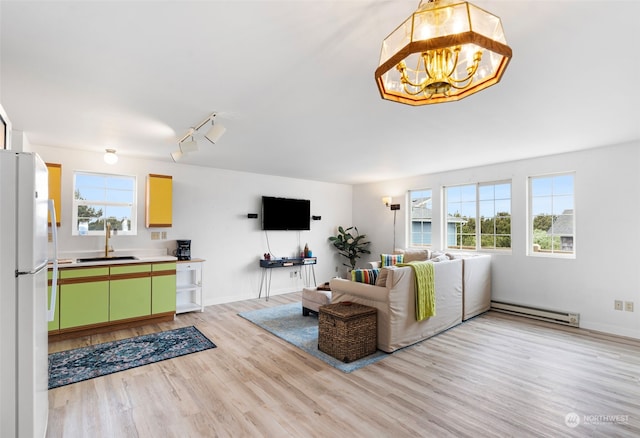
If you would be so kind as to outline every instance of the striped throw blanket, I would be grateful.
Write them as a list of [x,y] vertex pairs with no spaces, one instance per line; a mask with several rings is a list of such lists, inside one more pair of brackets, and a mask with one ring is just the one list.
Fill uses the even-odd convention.
[[398,264],[398,266],[410,266],[414,271],[416,284],[415,287],[415,316],[417,321],[421,321],[430,317],[436,315],[435,291],[434,276],[434,267],[432,262],[418,261],[402,264]]

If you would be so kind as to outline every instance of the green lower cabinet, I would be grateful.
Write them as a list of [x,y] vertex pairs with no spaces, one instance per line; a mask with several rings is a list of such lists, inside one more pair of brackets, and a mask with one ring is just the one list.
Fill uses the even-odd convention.
[[[110,320],[113,321],[151,315],[151,279],[150,275],[151,269],[151,264],[133,264],[135,265],[110,266],[110,273],[111,277],[110,286]],[[120,279],[116,277],[121,275],[130,276],[135,277],[123,278]]]
[[161,275],[152,277],[152,305],[151,309],[153,314],[168,312],[176,312],[176,275]]
[[72,284],[64,284],[59,287],[59,291],[60,329],[95,324],[109,321],[109,281],[96,281],[91,282]]
[[110,285],[110,300],[109,315],[111,321],[137,317],[150,315],[151,311],[151,277],[137,278],[117,280],[111,280]]

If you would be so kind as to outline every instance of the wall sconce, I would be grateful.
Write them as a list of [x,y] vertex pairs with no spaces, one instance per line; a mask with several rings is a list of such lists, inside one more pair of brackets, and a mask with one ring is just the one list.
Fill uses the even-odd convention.
[[105,149],[105,153],[103,158],[105,163],[112,165],[117,163],[118,159],[118,157],[116,154],[116,150],[114,149]]
[[174,162],[178,161],[188,154],[187,153],[196,151],[199,149],[198,144],[194,137],[194,134],[205,125],[211,121],[212,125],[205,135],[205,138],[215,145],[226,131],[226,128],[220,123],[213,122],[217,113],[213,113],[204,120],[194,127],[189,129],[189,130],[183,137],[178,140],[179,151],[175,151],[170,154]]
[[384,196],[386,197],[382,197],[382,202],[386,205],[384,206],[389,207],[392,201],[392,198],[389,196]]

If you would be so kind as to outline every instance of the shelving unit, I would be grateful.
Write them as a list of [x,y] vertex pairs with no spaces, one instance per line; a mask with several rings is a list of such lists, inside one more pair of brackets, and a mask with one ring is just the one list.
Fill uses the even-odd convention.
[[302,257],[300,258],[294,258],[272,259],[267,260],[263,259],[260,260],[260,267],[262,270],[262,276],[260,286],[259,294],[258,298],[261,298],[263,287],[265,287],[265,297],[268,302],[269,299],[272,269],[276,268],[298,266],[302,267],[301,276],[303,271],[304,273],[305,286],[309,287],[311,283],[311,277],[315,286],[316,282],[314,266],[317,262],[317,257]]
[[202,275],[203,259],[191,259],[193,260],[177,261],[176,270],[176,314],[194,311],[204,312],[204,308],[202,286]]

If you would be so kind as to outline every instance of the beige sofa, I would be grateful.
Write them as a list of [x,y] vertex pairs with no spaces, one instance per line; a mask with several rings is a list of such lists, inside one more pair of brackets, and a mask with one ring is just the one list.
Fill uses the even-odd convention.
[[487,254],[449,253],[447,256],[454,259],[461,259],[463,262],[463,311],[462,320],[465,321],[471,318],[489,310],[491,301],[491,256]]
[[384,267],[381,272],[386,271],[387,277],[384,287],[335,278],[331,280],[332,303],[350,301],[374,307],[378,310],[377,325],[378,349],[389,353],[433,336],[462,322],[463,308],[462,292],[463,286],[463,261],[459,259],[442,261],[434,263],[434,270],[436,301],[436,315],[420,322],[415,320],[415,283],[414,272],[411,267]]
[[[434,260],[436,303],[436,315],[428,320],[420,322],[415,321],[415,283],[413,271],[410,267],[388,267],[381,270],[382,276],[387,275],[385,282],[376,286],[339,279],[331,280],[332,302],[352,301],[378,308],[378,348],[388,353],[435,335],[466,320],[489,310],[491,298],[491,256],[486,254],[460,253],[435,254],[427,248],[423,250],[396,250],[395,254],[404,253],[404,262],[428,260]],[[378,267],[380,262],[371,262],[372,267]]]

